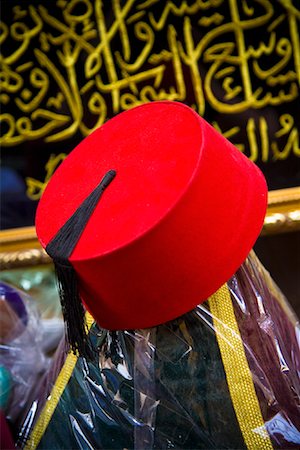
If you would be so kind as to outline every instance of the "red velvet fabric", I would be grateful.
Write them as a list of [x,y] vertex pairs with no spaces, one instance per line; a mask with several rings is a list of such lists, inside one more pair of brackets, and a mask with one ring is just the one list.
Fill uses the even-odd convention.
[[37,234],[44,248],[109,169],[115,169],[118,175],[104,193],[86,227],[70,259],[78,275],[81,295],[86,306],[98,323],[104,328],[115,329],[146,328],[168,321],[192,309],[214,292],[232,276],[247,256],[261,230],[267,203],[267,189],[264,177],[257,167],[192,109],[178,102],[149,102],[120,114],[109,121],[80,143],[57,170],[50,181],[39,204],[36,219]]

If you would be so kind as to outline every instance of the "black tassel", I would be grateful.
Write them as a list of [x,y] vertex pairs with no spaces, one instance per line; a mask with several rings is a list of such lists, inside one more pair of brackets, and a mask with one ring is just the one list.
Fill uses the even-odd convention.
[[85,320],[85,312],[79,295],[76,272],[68,259],[74,250],[86,225],[102,194],[114,178],[117,173],[113,170],[108,171],[94,191],[88,196],[46,247],[47,253],[52,257],[55,267],[59,293],[66,329],[68,341],[73,352],[90,360],[93,356],[95,350],[92,347],[87,332],[87,328]]
[[64,263],[64,264],[54,261],[56,276],[64,321],[66,330],[67,340],[73,353],[84,357],[89,360],[92,360],[95,355],[95,349],[93,349],[91,342],[88,337],[88,332],[85,317],[85,312],[79,293],[76,273],[72,265]]

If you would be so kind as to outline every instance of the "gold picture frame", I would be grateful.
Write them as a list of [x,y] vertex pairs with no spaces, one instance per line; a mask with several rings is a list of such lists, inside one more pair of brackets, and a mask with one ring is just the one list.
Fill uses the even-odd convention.
[[[28,227],[11,229],[0,231],[0,265],[2,270],[20,267],[31,266],[42,264],[48,264],[52,261],[42,248],[37,238],[34,226]],[[284,233],[292,231],[300,230],[300,187],[294,187],[285,189],[270,191],[268,195],[268,207],[261,235],[266,235]]]

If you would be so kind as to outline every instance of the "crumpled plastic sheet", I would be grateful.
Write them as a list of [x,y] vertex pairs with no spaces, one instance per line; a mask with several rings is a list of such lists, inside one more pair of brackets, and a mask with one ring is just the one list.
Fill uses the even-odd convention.
[[[299,339],[299,324],[286,299],[252,252],[237,272],[227,283],[235,318],[238,325],[238,333],[212,313],[210,301],[203,303],[190,312],[175,320],[150,329],[113,332],[106,331],[93,324],[89,334],[98,352],[92,362],[69,355],[64,363],[63,345],[59,349],[47,378],[44,391],[35,397],[24,418],[23,425],[20,429],[18,444],[26,448],[77,449],[237,449],[300,448],[300,391],[299,376],[300,362]],[[250,401],[242,379],[240,386],[231,386],[240,367],[239,350],[231,343],[231,333],[233,338],[241,339],[262,419],[262,425],[259,429],[250,420],[243,424],[243,408],[247,408]],[[231,345],[231,352],[236,359],[234,364],[225,364],[226,354],[222,354],[221,348],[223,344]],[[60,396],[56,406],[51,405],[54,392]],[[256,436],[263,436],[264,445],[255,444]],[[70,358],[75,358],[74,369],[70,371]],[[39,416],[39,428],[33,426]],[[60,385],[56,380],[60,371]],[[237,400],[233,401],[234,387]],[[254,437],[254,444],[248,444]]]
[[34,299],[41,319],[46,319],[61,318],[62,316],[61,307],[57,290],[54,272],[54,267],[52,263],[44,265],[29,267],[7,269],[2,271],[0,275],[0,281],[9,284],[22,291]]
[[47,354],[52,355],[55,351],[64,334],[64,326],[61,307],[54,273],[54,268],[52,264],[38,266],[5,270],[0,275],[0,280],[5,283],[10,285],[28,295],[34,304],[39,315],[40,327],[42,335],[41,344],[42,348]]
[[32,298],[23,292],[8,284],[0,282],[0,356],[1,378],[1,409],[4,410],[5,416],[12,428],[16,428],[20,417],[24,412],[31,394],[37,383],[50,366],[50,360],[43,350],[42,341],[43,337],[40,324],[40,316]]

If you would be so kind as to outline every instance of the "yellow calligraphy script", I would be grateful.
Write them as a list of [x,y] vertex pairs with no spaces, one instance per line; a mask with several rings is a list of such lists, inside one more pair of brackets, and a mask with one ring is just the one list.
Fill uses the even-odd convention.
[[[112,116],[146,102],[157,100],[172,100],[186,103],[209,121],[253,161],[265,163],[300,157],[299,138],[299,90],[300,82],[299,3],[294,0],[218,0],[170,1],[160,2],[156,0],[113,0],[109,3],[98,0],[58,0],[54,2],[12,2],[9,12],[3,10],[0,32],[1,53],[0,57],[1,85],[0,98],[1,146],[14,148],[29,141],[38,140],[46,145],[73,138],[78,140],[88,135]],[[34,179],[27,179],[29,197],[37,199],[48,179],[54,156],[47,163],[45,179],[40,186]]]

